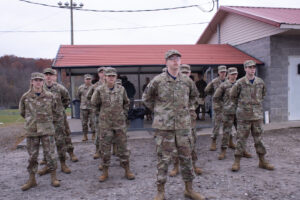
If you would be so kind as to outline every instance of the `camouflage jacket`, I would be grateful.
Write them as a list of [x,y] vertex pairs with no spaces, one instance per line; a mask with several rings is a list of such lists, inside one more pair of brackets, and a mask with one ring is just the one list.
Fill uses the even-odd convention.
[[84,84],[83,84],[79,86],[77,93],[76,98],[80,100],[80,109],[92,109],[91,102],[91,101],[87,99],[87,94],[92,87],[93,87],[92,85],[88,86],[87,86]]
[[91,102],[94,107],[99,111],[100,111],[99,116],[99,127],[103,129],[120,129],[128,127],[126,123],[129,109],[129,100],[127,96],[126,92],[123,86],[116,84],[112,90],[109,89],[105,83],[99,87],[98,86],[92,96]]
[[55,130],[53,123],[53,114],[56,108],[56,104],[55,100],[53,96],[50,92],[44,91],[38,96],[31,90],[22,95],[19,105],[20,114],[25,120],[25,129],[27,137],[34,137],[48,135],[54,135]]
[[263,119],[263,112],[262,103],[264,98],[266,94],[266,88],[264,83],[263,80],[258,77],[255,77],[253,84],[249,82],[249,81],[246,76],[237,81],[235,85],[231,88],[230,96],[232,100],[237,106],[236,114],[238,120],[258,120]]
[[91,100],[93,94],[97,87],[102,86],[100,85],[104,85],[103,84],[100,80],[98,81],[94,84],[92,86],[87,93],[87,99],[90,100]]
[[197,119],[197,115],[196,110],[197,108],[200,104],[200,95],[196,85],[193,80],[192,83],[193,84],[195,85],[193,87],[197,89],[196,91],[197,95],[195,102],[194,100],[194,105],[190,105],[190,112],[191,120],[195,120]]
[[[99,80],[99,81],[92,85],[92,86],[87,93],[87,99],[90,100],[91,100],[93,94],[97,87],[101,86],[102,85],[104,84]],[[94,112],[96,115],[97,117],[99,114],[99,110],[97,110],[92,104],[92,110],[93,108]]]
[[[221,84],[222,83],[224,82],[218,77],[214,79],[206,86],[205,90],[205,94],[208,95],[209,95],[213,96],[217,89]],[[221,104],[220,103],[217,107],[214,102],[213,100],[212,104],[214,111],[222,111],[222,109],[223,105]]]
[[63,119],[65,109],[69,106],[70,102],[70,99],[68,90],[62,85],[58,83],[53,83],[53,85],[49,88],[45,83],[44,85],[44,89],[47,91],[52,93],[54,97],[57,104],[56,109],[54,115],[54,121],[62,121]]
[[217,109],[223,106],[223,114],[235,114],[236,110],[236,106],[232,101],[230,97],[230,92],[233,85],[229,80],[227,80],[219,86],[216,91],[213,97],[213,99],[215,106]]
[[154,112],[154,118],[152,126],[153,128],[163,130],[171,130],[188,129],[191,127],[190,106],[198,106],[197,102],[197,98],[199,95],[196,87],[192,80],[188,77],[184,76],[179,73],[175,80],[166,73],[168,72],[164,72],[155,77],[148,85],[145,90],[142,97],[144,105]]

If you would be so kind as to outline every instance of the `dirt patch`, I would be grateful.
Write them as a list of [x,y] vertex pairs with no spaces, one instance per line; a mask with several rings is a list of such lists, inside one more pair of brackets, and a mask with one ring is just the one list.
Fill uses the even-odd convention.
[[17,141],[20,137],[19,137],[23,132],[23,123],[19,124],[16,124],[8,126],[0,127],[0,151],[7,151],[12,149]]
[[[94,152],[94,145],[91,143],[81,143],[75,144],[75,150],[76,154],[79,158],[79,162],[73,163],[68,160],[67,163],[72,170],[71,174],[67,175],[58,170],[58,177],[61,181],[61,187],[57,188],[50,187],[50,176],[37,177],[38,186],[26,192],[22,192],[20,188],[26,181],[28,177],[26,169],[28,156],[25,148],[1,153],[0,172],[1,181],[0,184],[1,195],[0,199],[96,199],[119,200],[136,200],[153,199],[156,192],[156,163],[155,144],[153,139],[129,140],[129,146],[131,150],[131,167],[136,176],[135,180],[129,181],[124,178],[124,171],[119,165],[119,161],[116,157],[112,157],[111,166],[109,170],[109,181],[102,183],[98,182],[98,177],[102,174],[97,168],[100,160],[91,159]],[[241,170],[234,174],[230,169],[233,162],[233,151],[229,149],[225,160],[219,161],[217,158],[219,151],[215,152],[208,151],[210,140],[209,136],[199,136],[197,144],[198,156],[199,160],[198,163],[204,171],[203,176],[197,176],[194,181],[194,186],[195,190],[200,192],[209,199],[236,200],[260,200],[283,199],[296,200],[300,199],[300,162],[299,158],[300,152],[299,129],[284,129],[286,130],[270,131],[264,135],[263,141],[267,149],[267,159],[276,166],[276,171],[268,171],[258,168],[258,160],[253,145],[253,139],[250,137],[248,141],[248,148],[254,157],[251,159],[242,159],[241,164]],[[166,187],[166,198],[170,200],[186,199],[183,196],[184,185],[180,176],[173,178],[169,178]],[[220,137],[218,143],[220,144]]]

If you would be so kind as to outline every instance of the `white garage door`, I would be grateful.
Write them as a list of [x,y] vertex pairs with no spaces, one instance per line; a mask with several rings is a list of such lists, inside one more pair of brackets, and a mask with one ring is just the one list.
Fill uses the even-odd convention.
[[300,69],[300,56],[289,56],[289,60],[288,77],[288,84],[289,88],[288,93],[288,109],[289,115],[288,119],[291,120],[300,120],[300,72],[298,68],[298,64]]

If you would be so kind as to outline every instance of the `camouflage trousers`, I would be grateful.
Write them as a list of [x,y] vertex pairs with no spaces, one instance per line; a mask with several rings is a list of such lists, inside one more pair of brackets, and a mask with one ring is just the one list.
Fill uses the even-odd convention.
[[197,136],[196,131],[196,119],[192,119],[192,123],[191,134],[192,138],[190,139],[192,139],[191,144],[191,151],[192,149],[191,154],[193,163],[197,161],[198,159],[196,151]]
[[[198,159],[196,151],[197,136],[196,131],[196,119],[192,119],[191,137],[191,154],[192,162],[195,163]],[[176,150],[175,157],[173,158],[175,163],[179,161],[178,155]]]
[[232,133],[232,128],[233,124],[234,126],[237,131],[237,122],[236,115],[234,114],[224,114],[223,117],[223,134],[221,148],[223,149],[227,149],[229,141],[230,135],[233,136]]
[[248,137],[251,131],[251,133],[253,138],[256,151],[256,153],[260,155],[264,155],[266,154],[266,150],[261,140],[263,140],[261,138],[263,131],[262,124],[262,120],[247,121],[243,120],[238,120],[237,125],[237,146],[235,152],[235,156],[240,156],[240,157],[244,154]]
[[57,166],[57,163],[55,157],[55,151],[54,140],[53,136],[49,136],[45,135],[46,136],[32,137],[28,137],[26,138],[27,144],[27,150],[29,155],[28,164],[29,162],[27,169],[30,174],[32,173],[36,173],[38,169],[38,163],[37,158],[38,160],[40,142],[42,143],[43,153],[45,157],[47,165],[48,168],[52,171],[56,170]]
[[82,130],[83,134],[87,134],[88,132],[88,123],[91,129],[92,133],[95,133],[95,119],[94,121],[95,115],[92,109],[80,109],[80,116],[82,123]]
[[219,134],[220,128],[222,124],[223,112],[221,111],[214,111],[214,118],[213,125],[213,129],[211,137],[213,139],[217,139],[217,138]]
[[96,150],[98,149],[99,151],[100,147],[99,149],[100,145],[100,141],[101,137],[100,135],[99,120],[99,113],[96,113],[94,116],[94,120],[95,118],[94,122],[95,126],[95,130],[96,136],[94,144],[96,145]]
[[127,147],[127,139],[126,130],[124,129],[101,129],[101,150],[103,155],[102,156],[102,162],[103,166],[109,167],[110,163],[111,155],[111,145],[114,140],[117,146],[117,155],[120,159],[120,162],[122,166],[124,166],[129,163],[129,159],[130,153]]
[[182,177],[182,179],[186,182],[192,181],[194,178],[194,173],[192,165],[191,150],[192,139],[191,136],[190,129],[185,129],[181,130],[156,130],[156,150],[158,159],[157,160],[157,184],[162,184],[166,183],[168,170],[168,167],[172,158],[177,154],[179,158]]
[[68,121],[67,122],[67,117],[65,111],[64,113],[64,117],[65,133],[65,139],[66,147],[66,151],[69,153],[74,151],[74,147],[72,143],[71,136],[71,132]]
[[55,133],[55,135],[54,136],[57,149],[57,153],[58,153],[59,160],[64,161],[66,160],[66,137],[65,130],[64,121],[63,119],[60,121],[54,121]]

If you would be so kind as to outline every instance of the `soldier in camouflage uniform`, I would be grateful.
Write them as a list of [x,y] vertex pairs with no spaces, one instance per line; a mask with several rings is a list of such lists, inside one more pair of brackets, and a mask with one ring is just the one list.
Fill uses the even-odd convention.
[[53,124],[53,114],[55,111],[56,104],[55,100],[53,96],[50,92],[46,92],[43,88],[44,74],[36,72],[31,74],[30,90],[22,96],[19,104],[20,114],[25,120],[25,129],[26,133],[27,149],[29,154],[29,158],[28,160],[29,164],[27,168],[29,173],[29,179],[26,184],[23,185],[21,189],[24,191],[36,186],[37,185],[35,177],[38,167],[38,162],[37,162],[39,151],[40,141],[42,144],[44,154],[47,161],[47,166],[51,174],[51,182],[52,186],[56,187],[60,186],[60,184],[56,177],[56,172],[57,164],[55,159],[54,146],[52,140],[54,140],[53,136],[55,131]]
[[96,139],[95,138],[95,130],[94,111],[92,108],[92,106],[90,100],[87,99],[87,94],[88,92],[92,87],[91,81],[92,77],[90,74],[85,74],[84,77],[84,81],[85,83],[79,86],[77,93],[77,99],[81,100],[80,101],[80,116],[82,123],[82,127],[83,137],[82,141],[87,141],[88,139],[87,135],[88,133],[88,123],[90,127],[92,132],[92,140]]
[[[235,146],[232,141],[233,136],[232,135],[232,126],[234,125],[237,131],[237,125],[235,111],[236,113],[236,108],[234,103],[231,101],[230,96],[230,91],[233,85],[235,84],[238,74],[237,68],[232,67],[228,69],[228,79],[218,87],[213,97],[214,102],[217,107],[221,107],[223,104],[223,134],[221,148],[221,152],[218,158],[219,160],[223,160],[225,158],[228,145],[235,149]],[[245,151],[243,155],[244,157],[251,158],[251,154],[250,154]]]
[[[65,134],[66,150],[69,154],[71,161],[76,162],[78,161],[78,159],[76,155],[74,153],[74,148],[71,137],[71,132],[69,124],[67,120],[67,115],[65,110],[64,112],[64,118]],[[54,82],[57,82],[57,75],[56,70],[52,69],[52,73],[54,74],[52,77]],[[42,165],[46,164],[46,162],[45,158],[39,163]],[[49,72],[51,71],[50,67],[49,69],[48,67]],[[63,87],[65,86],[60,85]],[[59,84],[58,82],[57,84]]]
[[147,107],[154,113],[154,118],[152,126],[156,131],[156,150],[158,158],[157,162],[157,189],[158,191],[155,200],[163,200],[165,197],[165,185],[167,178],[168,166],[173,156],[177,154],[180,161],[181,174],[185,184],[184,196],[194,199],[204,199],[204,197],[192,189],[192,182],[194,178],[194,173],[192,165],[192,160],[191,156],[192,152],[191,144],[192,144],[191,130],[190,105],[195,105],[197,96],[198,96],[197,90],[191,79],[179,73],[179,69],[181,61],[181,54],[176,50],[168,50],[165,55],[167,70],[164,72],[156,76],[147,86],[143,94],[143,104]]
[[[214,122],[212,136],[211,135],[212,140],[210,150],[212,151],[216,151],[216,143],[220,128],[222,124],[223,106],[222,104],[216,105],[213,100],[213,102],[212,103],[214,115]],[[227,73],[226,66],[224,65],[222,65],[218,67],[218,74],[219,76],[211,81],[206,87],[205,90],[205,94],[213,96],[215,92],[220,85],[220,84],[224,82],[226,78],[226,71]]]
[[[95,144],[96,148],[95,153],[93,157],[95,159],[96,159],[100,158],[101,154],[100,145],[101,143],[100,139],[99,122],[99,111],[93,107],[92,107],[94,111],[95,120],[95,127],[96,135]],[[97,69],[99,80],[94,84],[93,85],[90,89],[87,94],[87,99],[90,100],[93,94],[97,87],[98,87],[104,84],[105,82],[104,71],[105,67],[101,67]],[[101,170],[102,170],[102,166],[100,163],[99,168]]]
[[[196,121],[197,117],[196,113],[196,109],[198,105],[198,101],[196,105],[190,105],[191,126],[192,142],[192,155],[191,153],[193,165],[194,170],[197,175],[201,175],[202,174],[202,170],[198,167],[197,168],[196,163],[198,159],[196,151],[197,136],[196,131]],[[188,77],[190,77],[191,73],[190,65],[182,64],[180,67],[180,73]],[[174,161],[174,167],[172,171],[170,172],[170,176],[176,176],[179,172],[179,160],[178,156],[175,156]],[[197,100],[200,100],[199,99],[199,92],[198,95]]]
[[96,88],[91,100],[92,104],[100,111],[99,116],[99,124],[101,139],[102,160],[103,172],[99,179],[100,183],[108,179],[108,169],[110,164],[111,152],[111,148],[112,142],[114,139],[118,147],[117,150],[118,150],[117,154],[120,159],[121,165],[125,170],[125,176],[129,181],[135,178],[134,174],[130,171],[129,166],[129,152],[127,148],[127,137],[126,132],[127,126],[126,122],[129,108],[129,100],[126,93],[124,87],[119,85],[115,83],[117,75],[116,69],[109,67],[105,68],[105,74],[106,84]]
[[240,160],[245,150],[247,139],[250,133],[252,134],[254,140],[256,152],[259,158],[259,167],[265,169],[269,170],[273,170],[275,168],[264,159],[264,155],[266,154],[266,150],[261,140],[261,138],[263,131],[262,123],[263,115],[263,110],[262,106],[263,100],[266,94],[266,88],[263,80],[255,76],[256,68],[256,63],[252,60],[248,60],[244,62],[244,67],[246,74],[243,78],[239,79],[236,83],[232,88],[230,94],[231,99],[235,104],[237,108],[236,112],[237,118],[237,147],[235,151],[235,159],[234,163],[232,167],[232,171],[238,171],[240,168]]
[[[49,68],[45,68],[43,72],[45,76],[45,82],[43,87],[45,91],[51,92],[54,97],[57,104],[55,112],[53,116],[53,121],[55,129],[55,136],[54,134],[57,151],[61,166],[61,171],[67,174],[71,173],[71,171],[67,165],[66,164],[66,137],[64,119],[64,115],[65,109],[69,106],[70,102],[70,99],[69,94],[66,88],[60,84],[56,83],[54,80],[53,76],[57,76],[53,69]],[[41,176],[42,175],[46,174],[49,170],[48,171],[47,165],[46,167],[38,172]]]

